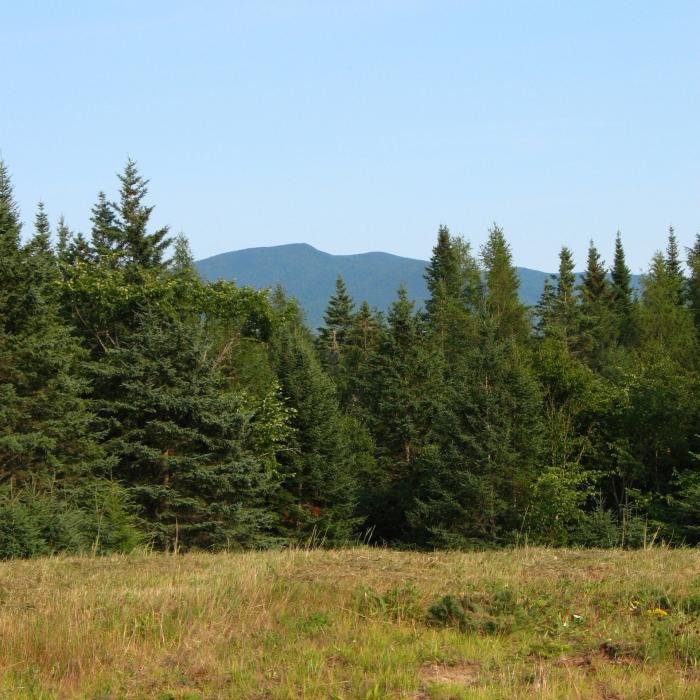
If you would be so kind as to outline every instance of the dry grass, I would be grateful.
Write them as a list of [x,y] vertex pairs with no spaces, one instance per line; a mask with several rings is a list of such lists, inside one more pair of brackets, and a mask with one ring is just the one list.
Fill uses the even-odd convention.
[[[415,554],[363,548],[341,551],[296,551],[230,554],[148,555],[106,558],[61,558],[0,563],[0,698],[179,698],[277,699],[282,698],[547,698],[700,698],[700,595],[700,551],[658,549],[634,552],[527,549],[481,553]],[[496,631],[429,625],[427,610],[441,596],[507,589],[511,593],[516,616]]]

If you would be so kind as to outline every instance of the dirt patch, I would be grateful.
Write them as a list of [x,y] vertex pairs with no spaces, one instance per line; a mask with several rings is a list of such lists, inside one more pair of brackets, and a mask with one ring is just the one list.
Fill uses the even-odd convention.
[[469,686],[478,685],[482,678],[481,669],[479,663],[467,661],[452,665],[442,664],[433,664],[425,666],[421,669],[420,675],[423,686],[433,683]]

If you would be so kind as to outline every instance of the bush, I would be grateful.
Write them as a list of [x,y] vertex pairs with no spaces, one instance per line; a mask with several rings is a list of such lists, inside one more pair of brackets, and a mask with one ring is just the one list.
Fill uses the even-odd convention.
[[8,489],[0,491],[0,559],[36,557],[59,553],[80,553],[90,551],[94,553],[128,552],[144,541],[137,526],[137,520],[131,511],[122,489],[116,484],[109,482],[93,482],[89,487],[73,492],[32,487],[13,492]]

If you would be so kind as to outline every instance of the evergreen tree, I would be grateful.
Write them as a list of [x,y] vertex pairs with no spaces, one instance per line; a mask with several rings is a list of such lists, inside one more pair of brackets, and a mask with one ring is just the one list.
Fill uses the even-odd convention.
[[441,225],[438,230],[438,237],[424,275],[430,297],[426,304],[426,308],[429,314],[435,313],[434,308],[440,298],[445,297],[454,299],[459,297],[461,293],[462,281],[459,267],[459,260],[448,228]]
[[[100,477],[109,465],[97,441],[100,437],[87,397],[88,386],[80,371],[84,356],[70,330],[59,314],[57,286],[58,264],[50,247],[48,219],[41,205],[37,213],[35,234],[25,247],[19,245],[19,217],[5,165],[0,167],[0,245],[3,249],[0,285],[0,501],[7,517],[20,528],[21,513],[33,520],[34,536],[22,541],[20,554],[47,553],[61,547],[80,549],[92,546],[100,551],[106,547],[123,548],[134,542],[125,500]],[[119,504],[105,512],[102,542],[95,541],[95,506],[101,507],[114,494]],[[11,543],[0,541],[0,556],[4,556]],[[112,527],[114,519],[121,522],[122,538]],[[7,500],[8,485],[18,500]]]
[[687,296],[692,310],[697,331],[700,335],[700,234],[696,234],[695,244],[692,248],[688,249],[688,255],[687,264],[689,272],[689,276],[687,284]]
[[678,305],[678,279],[660,252],[653,257],[648,273],[644,276],[639,318],[642,347],[658,352],[668,353],[677,361],[692,366],[697,363],[696,342],[691,311],[687,307]]
[[352,448],[359,445],[356,435],[362,428],[341,413],[335,385],[318,360],[307,330],[293,323],[286,323],[279,331],[273,342],[272,352],[283,395],[292,412],[291,423],[294,432],[286,451],[281,458],[284,476],[281,508],[287,536],[304,541],[311,537],[338,543],[346,542],[352,537],[362,520],[358,513],[360,479],[365,466],[371,459],[371,453]]
[[556,288],[551,282],[556,279],[556,275],[551,275],[544,280],[543,290],[535,310],[537,337],[542,337],[548,333],[552,327],[554,322],[556,299]]
[[576,290],[576,278],[574,272],[574,265],[571,251],[566,247],[562,247],[559,257],[559,271],[557,277],[557,288],[555,300],[555,325],[559,338],[564,344],[568,351],[573,351],[578,343],[580,326],[580,310]]
[[593,366],[599,368],[603,366],[606,353],[616,339],[612,292],[609,286],[604,265],[596,248],[591,240],[588,252],[587,264],[580,287],[581,309],[581,330],[580,345],[584,355]]
[[519,281],[516,268],[512,263],[511,251],[502,230],[495,223],[490,230],[487,242],[482,249],[482,257],[485,270],[486,290],[485,301],[489,317],[495,320],[498,337],[515,339],[524,340],[528,336],[529,326],[524,307],[518,298]]
[[529,499],[530,485],[534,477],[540,441],[540,397],[527,355],[519,349],[514,338],[502,338],[497,318],[485,317],[483,321],[479,341],[466,350],[464,370],[452,378],[431,414],[433,447],[422,452],[415,468],[417,485],[409,512],[409,521],[419,542],[436,547],[464,547],[479,542],[512,542],[519,527]]
[[354,303],[348,293],[342,276],[338,275],[336,281],[335,294],[331,296],[324,315],[324,326],[319,328],[319,345],[325,368],[344,386],[345,379],[339,377],[343,349],[349,340],[353,325],[353,315]]
[[479,266],[471,254],[469,243],[460,237],[452,237],[446,227],[441,226],[438,232],[438,239],[424,276],[428,287],[429,297],[426,302],[426,320],[440,351],[450,363],[456,361],[461,349],[468,343],[475,330],[474,315],[480,308],[483,301]]
[[153,544],[162,549],[197,547],[215,548],[260,545],[270,542],[276,518],[269,508],[277,487],[275,475],[253,451],[251,427],[254,419],[242,395],[232,391],[219,371],[199,320],[168,319],[148,311],[138,319],[137,328],[93,366],[99,413],[108,428],[105,445],[115,462],[112,473],[124,483],[132,499],[137,503]]
[[674,287],[677,304],[682,304],[684,300],[684,280],[678,244],[674,229],[671,225],[669,229],[665,260],[666,270],[670,281]]
[[105,193],[101,191],[98,195],[98,200],[92,210],[92,227],[90,249],[96,260],[105,264],[109,267],[117,267],[122,263],[125,252],[125,243],[122,234],[117,225],[114,207],[107,199]]
[[[148,234],[148,226],[154,207],[145,205],[144,200],[148,191],[148,181],[142,178],[134,161],[129,158],[122,174],[118,176],[121,184],[119,201],[110,205],[114,218],[107,217],[106,221],[99,220],[100,227],[107,224],[117,230],[111,233],[109,229],[100,229],[101,241],[116,249],[123,256],[124,264],[133,271],[143,268],[161,267],[165,265],[163,254],[172,241],[167,236],[169,227],[163,227]],[[101,214],[108,215],[98,201],[97,210]]]
[[624,250],[619,230],[616,235],[614,259],[611,272],[612,282],[612,293],[618,331],[619,336],[623,344],[627,345],[631,342],[633,335],[633,300],[631,282],[631,273],[626,263]]

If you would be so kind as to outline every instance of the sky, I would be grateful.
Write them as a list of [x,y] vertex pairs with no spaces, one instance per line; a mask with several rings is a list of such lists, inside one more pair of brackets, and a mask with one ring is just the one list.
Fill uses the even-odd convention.
[[600,1],[298,0],[208,2],[106,0],[22,1],[0,0],[0,41],[4,64],[0,103],[0,151],[12,175],[24,219],[29,222],[40,198],[54,220],[62,213],[74,230],[89,231],[90,209],[100,189],[115,198],[118,172],[130,156],[149,180],[154,222],[188,234],[196,258],[248,247],[303,242],[337,255],[378,250],[428,259],[440,223],[469,239],[477,251],[494,220],[506,231],[517,265],[544,270],[556,270],[559,247],[569,245],[581,269],[590,238],[610,262],[615,233],[619,228],[633,272],[645,269],[654,251],[664,247],[668,226],[673,224],[682,246],[692,245],[700,223],[700,2]]

